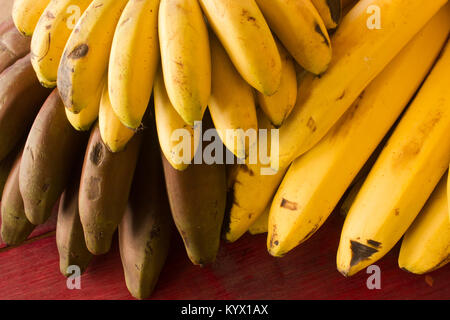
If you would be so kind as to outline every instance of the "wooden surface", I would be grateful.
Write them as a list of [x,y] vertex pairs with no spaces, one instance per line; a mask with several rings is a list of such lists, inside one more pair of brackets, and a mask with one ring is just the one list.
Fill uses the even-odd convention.
[[[376,264],[381,268],[381,290],[369,290],[366,285],[368,275],[364,271],[351,278],[345,278],[335,270],[335,257],[343,219],[337,214],[333,214],[323,227],[308,242],[294,250],[284,258],[273,258],[266,253],[266,235],[253,236],[247,235],[235,243],[222,245],[217,259],[214,265],[202,268],[191,265],[186,255],[179,236],[175,233],[171,252],[153,295],[152,299],[404,299],[450,299],[450,264],[426,276],[417,276],[400,270],[397,265],[398,247]],[[126,288],[116,241],[110,253],[95,257],[88,269],[81,279],[81,290],[69,290],[66,286],[66,280],[59,272],[59,265],[54,233],[49,233],[46,237],[35,240],[16,248],[0,249],[0,299],[132,299]]]

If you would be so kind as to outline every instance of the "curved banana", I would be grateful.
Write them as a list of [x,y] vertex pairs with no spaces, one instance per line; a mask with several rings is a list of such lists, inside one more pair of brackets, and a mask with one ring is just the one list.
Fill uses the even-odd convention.
[[358,173],[393,125],[417,90],[431,68],[445,43],[450,30],[450,15],[443,12],[430,21],[367,88],[363,94],[344,115],[330,132],[315,147],[292,163],[274,198],[270,212],[269,231],[267,242],[269,253],[274,256],[282,256],[311,237],[323,224],[332,212]]
[[[344,18],[333,37],[333,57],[330,65],[326,73],[319,77],[310,74],[304,77],[299,86],[300,92],[310,93],[299,95],[294,110],[280,130],[280,143],[279,166],[285,167],[320,141],[357,98],[365,88],[432,17],[448,1],[444,0],[429,1],[425,0],[366,0],[358,2]],[[368,28],[368,21],[377,20],[376,14],[368,15],[367,10],[369,6],[380,9],[382,28],[376,30],[376,24],[372,25],[375,29]]]
[[31,40],[31,62],[38,78],[42,85],[49,88],[56,87],[56,82],[59,63],[67,41],[72,31],[81,15],[93,0],[52,0],[49,4],[38,21]]
[[135,131],[124,126],[114,112],[111,103],[108,90],[108,82],[106,82],[103,92],[100,104],[99,113],[99,128],[101,137],[104,143],[111,152],[115,153],[123,150],[129,141],[131,140],[135,133]]
[[207,105],[211,89],[211,60],[208,33],[201,9],[197,1],[187,0],[161,0],[159,11],[159,33],[162,68],[167,93],[173,106],[187,124],[193,125],[195,121],[201,121]]
[[[199,135],[194,134],[194,127],[187,124],[184,121],[176,111],[170,101],[165,88],[161,70],[159,70],[155,78],[154,91],[155,116],[159,142],[164,155],[170,164],[176,169],[180,171],[187,169],[192,160],[199,141]],[[185,154],[181,152],[187,148],[179,148],[184,146],[190,147],[190,154]],[[179,134],[176,133],[178,129]]]
[[357,196],[344,223],[337,256],[337,266],[339,271],[346,276],[352,275],[383,257],[401,238],[415,218],[447,169],[450,158],[450,141],[447,136],[450,129],[450,97],[447,92],[450,85],[450,43],[449,43],[397,127],[382,152]]
[[256,133],[258,128],[255,101],[252,87],[245,82],[236,70],[219,41],[214,35],[211,35],[212,77],[212,88],[211,95],[208,106],[215,127],[224,145],[239,158],[244,159],[247,157],[249,150],[249,144],[246,140],[245,136],[251,129]]
[[277,42],[282,62],[282,74],[279,89],[271,96],[267,96],[257,91],[257,99],[259,105],[271,122],[277,128],[282,126],[285,120],[290,114],[295,104],[297,97],[297,82],[295,64],[291,57],[281,44]]
[[218,37],[236,68],[243,78],[253,87],[260,92],[267,95],[271,95],[277,91],[281,80],[281,60],[272,34],[262,14],[254,0],[242,0],[238,1],[228,0],[199,0],[209,23]]
[[23,34],[30,37],[33,33],[37,23],[42,14],[47,6],[50,2],[50,0],[14,0],[12,11],[12,15],[14,23],[17,29]]
[[158,11],[160,0],[130,0],[124,9],[116,29],[112,45],[108,72],[109,84],[109,93],[112,107],[117,116],[124,125],[136,130],[140,125],[149,102],[152,91],[154,78],[160,57],[158,38]]
[[450,260],[450,222],[448,218],[449,209],[447,199],[447,173],[442,179],[434,191],[423,209],[406,233],[402,241],[398,262],[400,268],[415,274],[424,274],[435,270],[447,264]]
[[122,12],[128,0],[93,0],[81,17],[68,40],[61,59],[57,75],[57,84],[60,94],[65,106],[73,113],[78,113],[84,109],[92,107],[94,105],[99,105],[103,87],[103,78],[106,74],[109,58],[110,50],[116,26]]
[[341,0],[311,0],[311,1],[323,20],[327,29],[336,29],[341,19],[342,13],[342,7]]

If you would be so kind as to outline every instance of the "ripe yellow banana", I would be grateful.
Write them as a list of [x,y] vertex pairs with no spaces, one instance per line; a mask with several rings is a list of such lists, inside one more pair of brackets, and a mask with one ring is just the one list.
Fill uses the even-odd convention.
[[149,102],[153,86],[154,77],[157,69],[160,53],[158,39],[158,11],[160,0],[130,0],[124,10],[117,26],[112,44],[108,74],[109,80],[109,93],[113,110],[124,125],[136,130],[140,125]]
[[282,256],[311,237],[323,224],[336,206],[353,180],[382,140],[408,103],[428,73],[446,41],[450,28],[450,11],[445,10],[441,12],[426,25],[375,80],[368,86],[362,95],[344,115],[330,132],[315,147],[292,163],[274,198],[270,212],[269,227],[267,242],[269,253],[274,256]]
[[[299,95],[293,112],[280,130],[280,147],[279,164],[282,168],[288,165],[296,158],[310,149],[319,142],[357,98],[365,88],[384,68],[407,43],[432,17],[447,1],[443,0],[430,1],[426,0],[360,0],[344,18],[332,39],[333,51],[333,57],[327,72],[320,77],[316,77],[310,74],[303,78],[299,87],[300,92],[309,92]],[[377,20],[376,14],[371,15],[367,13],[369,6],[380,9],[381,29],[373,29],[371,22]]]
[[450,161],[450,141],[447,136],[450,129],[450,97],[447,92],[450,85],[450,43],[449,43],[405,114],[386,145],[357,196],[344,223],[337,256],[337,266],[339,271],[346,276],[352,275],[381,258],[395,245],[409,227],[446,170]]
[[161,0],[159,11],[159,33],[162,68],[167,93],[173,106],[187,124],[193,125],[195,121],[201,121],[207,105],[211,89],[211,60],[207,26],[204,20],[200,6],[197,1],[189,0]]
[[14,0],[12,11],[12,15],[16,28],[23,34],[27,36],[31,36],[32,35],[38,21],[48,4],[49,4],[50,0]]
[[341,19],[342,11],[342,7],[341,0],[311,0],[311,1],[323,20],[327,29],[335,29],[338,25]]
[[[170,164],[176,169],[180,171],[184,170],[188,167],[194,156],[195,151],[197,148],[199,136],[195,137],[194,127],[187,124],[184,121],[176,111],[170,101],[165,88],[161,70],[159,70],[155,78],[154,91],[155,116],[159,142],[164,155]],[[188,148],[192,148],[190,154],[183,154],[183,151],[186,143]],[[176,130],[179,130],[179,135]]]
[[331,60],[332,52],[330,39],[325,25],[316,9],[313,5],[310,0],[295,1],[287,0],[256,0],[268,23],[271,28],[289,52],[300,65],[307,70],[315,74],[321,74],[326,71]]
[[31,44],[31,62],[38,78],[42,85],[49,88],[56,87],[57,74],[59,63],[67,41],[79,18],[84,11],[93,0],[52,0],[40,18],[33,33]]
[[114,112],[112,108],[108,90],[108,82],[106,82],[103,92],[100,104],[99,111],[99,124],[100,134],[102,139],[104,143],[111,152],[115,153],[123,150],[129,141],[130,141],[136,132],[131,129],[124,126]]
[[250,226],[249,230],[248,230],[250,234],[255,235],[265,233],[268,231],[268,223],[270,208],[270,204],[264,211],[258,219]]
[[236,68],[241,75],[250,85],[263,94],[270,95],[274,94],[278,89],[281,79],[281,60],[276,45],[275,41],[267,24],[260,10],[254,0],[242,0],[238,1],[230,0],[200,0],[203,9],[208,21],[224,47]]
[[116,26],[122,11],[128,0],[93,0],[81,17],[71,34],[68,40],[63,53],[58,70],[57,77],[57,85],[64,104],[72,113],[78,113],[83,110],[99,104],[101,97],[104,82],[102,80],[106,74],[111,46]]
[[297,82],[295,64],[290,55],[278,41],[277,43],[282,63],[282,74],[279,89],[271,96],[267,96],[259,92],[257,94],[258,104],[275,127],[280,127],[290,114],[295,104],[297,97]]
[[421,212],[406,233],[402,241],[398,262],[400,268],[415,274],[422,274],[433,271],[447,264],[450,260],[450,222],[448,218],[449,209],[447,199],[447,175],[444,176],[432,194]]
[[[208,106],[216,129],[225,146],[239,158],[245,159],[249,151],[249,143],[245,137],[247,130],[252,129],[256,133],[258,127],[254,95],[252,87],[245,82],[236,70],[228,57],[226,52],[216,37],[211,34],[212,78],[212,90]],[[240,135],[237,130],[242,130]]]

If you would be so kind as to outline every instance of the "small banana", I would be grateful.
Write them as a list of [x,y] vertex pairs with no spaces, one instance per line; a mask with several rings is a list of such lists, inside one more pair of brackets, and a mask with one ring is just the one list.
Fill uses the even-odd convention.
[[207,105],[211,89],[211,62],[208,32],[198,1],[194,0],[161,0],[159,11],[159,35],[162,67],[165,84],[168,96],[175,109],[187,124],[193,125],[195,121],[201,121]]
[[149,102],[153,86],[154,77],[157,69],[160,53],[158,39],[158,11],[160,0],[130,0],[123,11],[115,32],[111,50],[108,76],[109,80],[109,93],[112,107],[117,116],[124,125],[136,130],[140,125]]
[[342,3],[341,5],[342,0],[311,0],[311,1],[319,13],[323,20],[327,29],[336,29],[341,19],[342,11]]
[[38,21],[31,40],[31,62],[38,78],[42,85],[49,88],[56,87],[57,74],[59,63],[67,41],[80,16],[93,0],[53,0],[48,5]]
[[47,6],[50,2],[50,0],[14,0],[12,11],[12,16],[17,29],[23,34],[27,36],[32,36],[37,23],[42,14]]

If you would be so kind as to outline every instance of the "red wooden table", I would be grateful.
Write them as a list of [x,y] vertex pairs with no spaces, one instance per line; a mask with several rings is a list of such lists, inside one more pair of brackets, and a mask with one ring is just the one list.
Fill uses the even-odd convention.
[[[343,218],[335,212],[322,228],[306,243],[294,250],[284,258],[274,258],[267,253],[265,244],[266,235],[253,236],[246,235],[234,244],[223,243],[216,261],[213,265],[202,268],[192,265],[188,259],[179,236],[175,232],[171,252],[154,293],[151,299],[406,299],[450,299],[450,264],[425,276],[413,275],[399,269],[397,264],[398,246],[376,264],[381,268],[381,290],[369,290],[365,284],[370,275],[363,271],[351,278],[345,278],[336,271],[335,259]],[[35,237],[20,247],[0,249],[0,299],[132,299],[126,288],[116,240],[109,254],[95,257],[82,277],[80,290],[68,290],[66,284],[66,279],[59,273],[59,259],[51,223],[36,233]]]

